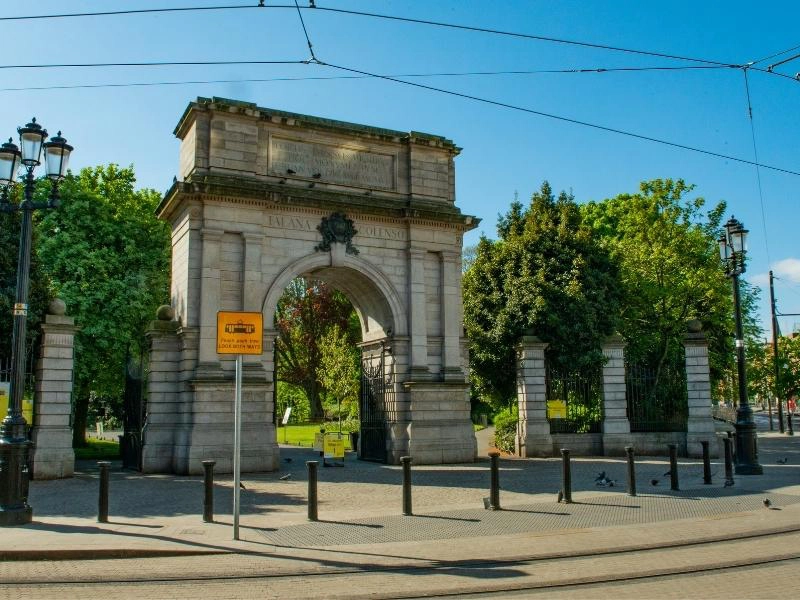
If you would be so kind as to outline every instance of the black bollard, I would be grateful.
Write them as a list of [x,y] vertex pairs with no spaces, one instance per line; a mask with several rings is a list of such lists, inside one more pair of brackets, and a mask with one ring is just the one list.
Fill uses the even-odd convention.
[[732,441],[730,437],[723,438],[725,459],[725,488],[734,485],[733,472],[732,447]]
[[712,480],[710,460],[709,441],[705,440],[701,441],[703,462],[703,484],[711,484]]
[[570,450],[565,448],[561,448],[562,462],[562,481],[563,479],[562,499],[564,503],[572,503],[571,490],[571,479],[570,456]]
[[789,410],[787,410],[787,417],[788,433],[789,437],[794,435],[793,429],[792,418],[792,412]]
[[107,461],[98,461],[99,473],[99,488],[98,511],[98,522],[104,523],[108,522],[108,508],[109,486],[109,471],[111,463]]
[[402,509],[403,515],[409,516],[413,514],[412,509],[411,469],[412,456],[405,456],[400,458],[402,464],[403,478],[402,501]]
[[677,455],[677,444],[669,444],[670,474],[671,490],[675,491],[679,490],[678,476]]
[[213,522],[214,518],[214,501],[213,497],[214,491],[214,471],[215,461],[211,460],[203,460],[202,463],[204,470],[204,494],[203,517],[203,522]]
[[731,448],[732,456],[731,454],[732,462],[736,464],[736,453],[735,455],[736,444],[734,436],[734,432],[729,431],[725,433],[727,433],[727,437],[731,442]]
[[625,449],[627,456],[628,489],[628,496],[636,496],[635,464],[634,461],[634,450],[632,446],[626,446]]
[[500,501],[499,468],[499,459],[500,453],[495,451],[489,452],[490,462],[490,504],[489,508],[492,510],[501,510]]
[[319,463],[318,461],[306,461],[306,465],[308,469],[308,520],[313,521],[318,521],[318,504],[317,481],[317,470]]

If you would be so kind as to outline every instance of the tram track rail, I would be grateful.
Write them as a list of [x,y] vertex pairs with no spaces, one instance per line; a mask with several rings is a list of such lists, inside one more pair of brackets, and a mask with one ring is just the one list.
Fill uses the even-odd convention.
[[[259,561],[266,570],[260,571],[255,563],[251,572],[181,573],[173,571],[170,575],[148,572],[146,563],[139,561],[126,565],[126,560],[90,561],[66,561],[75,577],[59,578],[54,576],[13,580],[2,578],[0,583],[7,590],[39,590],[44,598],[48,590],[85,591],[110,586],[128,585],[134,589],[144,586],[168,587],[172,585],[225,586],[239,584],[248,588],[260,585],[273,589],[307,589],[312,597],[337,597],[330,594],[315,596],[312,591],[336,589],[344,579],[353,582],[365,581],[367,593],[360,595],[348,584],[347,598],[369,597],[386,599],[475,596],[625,582],[762,566],[800,560],[800,527],[791,526],[751,532],[741,535],[721,535],[710,538],[663,543],[639,544],[601,550],[560,552],[531,556],[511,556],[480,560],[437,561],[414,559],[401,564],[328,567],[304,570],[271,567],[269,562],[284,555],[225,555],[231,565],[236,558]],[[760,549],[747,553],[731,552],[731,547],[756,544]],[[790,551],[764,552],[777,541],[792,547]],[[422,592],[415,592],[406,582],[431,581]],[[436,582],[461,578],[458,590]],[[341,554],[353,554],[352,564],[357,565],[356,553],[342,549]],[[175,568],[185,567],[187,562],[175,559]],[[96,568],[94,573],[86,573],[86,566],[93,563]],[[712,558],[692,562],[692,555]],[[126,575],[119,572],[135,569],[136,575]],[[381,582],[394,581],[396,589]],[[649,561],[658,562],[660,566],[649,566]],[[337,562],[345,565],[346,559],[340,557]],[[743,558],[726,558],[735,555]],[[295,594],[285,597],[302,597]]]

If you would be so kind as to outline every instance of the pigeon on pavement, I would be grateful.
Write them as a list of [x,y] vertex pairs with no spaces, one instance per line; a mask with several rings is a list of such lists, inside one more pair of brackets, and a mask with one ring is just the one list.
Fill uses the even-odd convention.
[[771,502],[769,498],[764,498],[763,500],[763,504],[765,508],[769,509],[770,508],[772,503]]
[[291,477],[292,476],[291,473],[287,473],[287,474],[280,477],[279,479],[283,481],[289,480]]

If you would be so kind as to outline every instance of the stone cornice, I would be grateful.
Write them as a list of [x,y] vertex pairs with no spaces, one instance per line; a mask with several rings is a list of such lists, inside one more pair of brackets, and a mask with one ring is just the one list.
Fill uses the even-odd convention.
[[215,175],[200,175],[183,182],[174,182],[155,211],[161,219],[170,219],[173,212],[187,201],[202,201],[207,198],[213,198],[218,201],[242,203],[273,208],[286,207],[293,210],[330,212],[341,211],[366,216],[377,216],[397,220],[405,223],[410,221],[419,224],[429,223],[436,226],[448,224],[464,232],[474,229],[481,222],[479,218],[461,213],[459,209],[445,201],[435,201],[411,197],[385,198],[352,194],[338,191],[288,189],[283,185],[246,176],[234,177]]

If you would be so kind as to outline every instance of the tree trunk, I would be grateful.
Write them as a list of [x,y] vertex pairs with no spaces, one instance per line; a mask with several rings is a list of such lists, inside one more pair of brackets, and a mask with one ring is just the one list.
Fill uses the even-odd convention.
[[324,421],[324,411],[320,394],[320,386],[316,380],[312,380],[305,385],[304,388],[309,401],[310,411],[310,418],[312,422],[320,422]]

